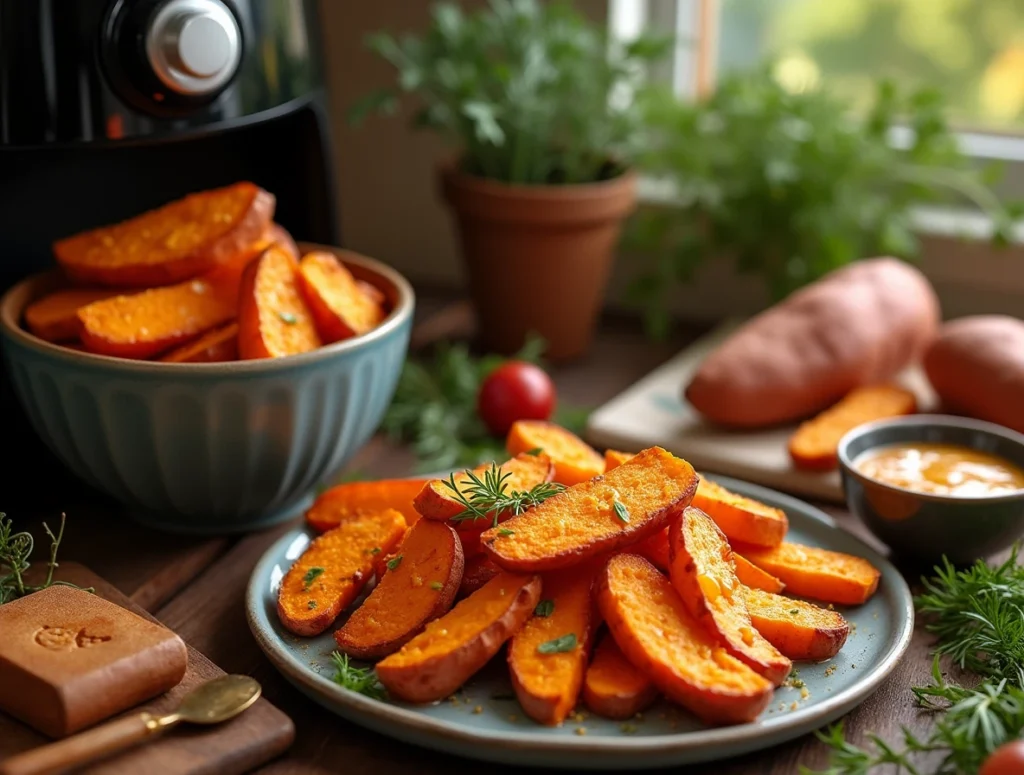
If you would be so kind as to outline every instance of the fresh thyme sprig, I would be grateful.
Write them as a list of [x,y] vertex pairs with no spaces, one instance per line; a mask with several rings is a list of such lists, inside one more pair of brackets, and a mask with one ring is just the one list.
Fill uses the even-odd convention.
[[381,700],[386,698],[386,691],[379,681],[374,669],[370,667],[361,668],[351,664],[348,655],[334,651],[330,656],[335,669],[333,681],[344,688],[371,698]]
[[492,526],[497,525],[502,514],[510,511],[512,516],[516,516],[565,490],[564,485],[552,482],[538,484],[528,491],[509,490],[508,479],[512,473],[503,471],[498,463],[492,463],[481,477],[469,469],[460,474],[466,478],[463,482],[456,482],[456,474],[451,474],[443,483],[451,492],[451,497],[463,507],[463,511],[452,517],[453,522],[491,518]]
[[[56,558],[63,535],[65,524],[65,514],[61,514],[60,526],[56,535],[44,521],[43,529],[51,541],[49,558],[47,564],[47,575],[40,585],[31,585],[25,582],[25,575],[31,565],[29,561],[34,549],[34,537],[26,531],[13,533],[13,522],[0,511],[0,575],[0,605],[48,587],[57,585],[77,587],[69,582],[55,581],[53,577],[58,565]],[[92,593],[92,587],[85,590]]]

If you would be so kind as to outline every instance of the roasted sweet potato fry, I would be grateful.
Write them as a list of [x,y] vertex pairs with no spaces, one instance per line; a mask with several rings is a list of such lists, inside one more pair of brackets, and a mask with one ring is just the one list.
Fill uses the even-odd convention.
[[794,464],[799,468],[823,471],[832,470],[838,467],[837,449],[840,440],[848,432],[861,424],[890,417],[912,414],[918,410],[916,396],[910,391],[893,384],[884,384],[855,388],[837,403],[815,417],[801,424],[789,439],[788,449]]
[[275,197],[252,183],[243,182],[222,188],[193,194],[123,222],[85,232],[57,241],[54,245],[54,255],[69,277],[79,283],[126,288],[140,288],[175,284],[211,271],[258,240],[272,220],[275,208]]
[[532,420],[520,420],[513,424],[506,438],[506,447],[510,455],[517,455],[539,449],[554,461],[554,481],[569,486],[583,482],[602,474],[605,469],[604,459],[597,451],[573,433],[551,422]]
[[466,558],[463,576],[458,595],[459,599],[467,597],[481,588],[502,571],[496,566],[487,554],[476,554]]
[[585,675],[582,693],[586,706],[594,713],[605,718],[620,720],[629,719],[653,704],[658,695],[658,690],[649,678],[630,663],[622,653],[612,636],[606,634],[597,644]]
[[340,613],[356,598],[373,574],[375,554],[391,552],[401,541],[406,529],[405,519],[395,509],[357,515],[334,529],[315,538],[282,579],[278,600],[278,614],[283,626],[296,634],[308,636],[316,635],[326,630]]
[[680,704],[705,721],[713,723],[734,723],[752,721],[765,709],[772,697],[772,683],[726,652],[688,611],[670,581],[651,564],[637,555],[619,554],[610,559],[597,581],[597,597],[600,611],[617,644],[632,665],[643,671],[668,698]]
[[844,645],[850,630],[849,624],[839,612],[818,607],[803,601],[790,599],[767,591],[747,587],[743,592],[751,622],[760,634],[783,654],[793,660],[820,661],[834,657]]
[[[521,453],[500,465],[505,493],[530,491],[535,486],[552,480],[554,469],[551,458],[542,453],[534,455]],[[449,479],[435,479],[427,482],[414,499],[414,506],[424,518],[447,521],[463,512],[465,507],[456,500],[454,491],[448,485]],[[454,483],[463,494],[470,494],[474,484],[468,472],[454,475]],[[471,470],[473,475],[481,480],[492,465],[488,463]]]
[[657,446],[644,451],[603,477],[571,487],[482,535],[482,546],[500,567],[518,572],[554,570],[578,564],[586,560],[634,543],[660,530],[689,503],[697,484],[697,475],[689,464]]
[[401,512],[411,527],[421,517],[412,504],[413,499],[428,479],[394,479],[387,480],[350,482],[337,485],[322,492],[307,511],[305,517],[310,527],[321,532],[332,529],[349,517],[365,511],[377,511],[390,508]]
[[605,473],[612,470],[628,460],[633,456],[633,453],[629,453],[611,449],[606,449],[604,454],[605,468]]
[[880,572],[864,558],[814,547],[787,542],[773,548],[750,547],[736,547],[751,563],[776,577],[784,583],[788,593],[834,604],[856,605],[863,603],[873,595],[879,583]]
[[351,273],[335,255],[325,252],[311,252],[301,259],[298,272],[299,287],[312,314],[314,322],[322,340],[328,344],[365,333],[377,326],[385,316],[382,306],[371,296],[364,291]]
[[386,311],[386,298],[383,292],[375,286],[368,282],[363,280],[356,280],[357,285],[363,293],[367,296],[376,304]]
[[508,664],[513,687],[520,704],[527,716],[546,726],[559,726],[575,706],[584,678],[593,634],[597,621],[591,595],[591,588],[598,565],[592,563],[548,574],[543,577],[542,600],[521,629],[512,636],[508,651]]
[[533,611],[540,597],[541,581],[540,576],[501,573],[476,592],[460,602],[444,616],[429,623],[423,632],[377,664],[376,671],[380,681],[392,696],[409,702],[424,703],[444,699],[461,686],[490,660],[507,640],[520,628]]
[[298,266],[291,254],[275,243],[247,266],[242,276],[239,309],[239,354],[242,359],[254,359],[278,357],[305,352],[319,348],[322,343],[313,321],[312,315],[298,289],[297,272]]
[[272,223],[265,232],[261,240],[262,244],[261,248],[253,257],[264,250],[272,244],[276,244],[294,257],[295,261],[299,261],[301,257],[301,253],[296,243],[290,233],[283,227],[276,223]]
[[670,579],[687,609],[732,655],[777,686],[783,682],[792,670],[792,663],[754,629],[751,623],[734,569],[731,549],[723,533],[711,519],[698,509],[689,506],[669,529],[670,543]]
[[238,359],[238,328],[237,323],[233,322],[208,332],[193,342],[182,346],[161,357],[162,362],[197,363],[233,361]]
[[643,556],[660,570],[667,572],[669,567],[669,556],[670,552],[668,527],[629,547],[629,551]]
[[729,540],[761,546],[775,546],[782,542],[788,529],[788,519],[783,511],[732,492],[712,481],[703,477],[691,504],[711,517]]
[[66,288],[54,292],[30,304],[25,311],[25,324],[29,331],[36,336],[49,342],[72,342],[79,339],[80,325],[78,310],[89,304],[116,296],[118,292],[108,288]]
[[754,588],[777,594],[782,592],[785,586],[782,581],[754,565],[747,560],[741,555],[733,552],[732,557],[734,565],[736,576],[740,583],[748,587]]
[[394,652],[422,631],[428,622],[447,612],[452,605],[462,580],[464,561],[461,545],[453,529],[446,524],[421,520],[410,528],[378,584],[334,636],[340,650],[353,657],[365,659],[378,659]]

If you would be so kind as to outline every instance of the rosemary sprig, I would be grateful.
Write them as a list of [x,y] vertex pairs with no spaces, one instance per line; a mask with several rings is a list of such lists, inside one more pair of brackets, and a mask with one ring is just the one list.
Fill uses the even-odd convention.
[[333,681],[344,688],[371,698],[381,700],[386,698],[386,691],[379,681],[373,667],[361,668],[351,664],[348,655],[334,651],[330,656],[335,669]]
[[456,483],[456,474],[451,474],[443,483],[451,492],[451,497],[463,507],[463,511],[452,517],[453,522],[491,518],[492,526],[497,526],[501,515],[508,512],[516,516],[565,490],[564,485],[552,482],[538,484],[528,491],[509,490],[507,479],[511,476],[511,472],[504,472],[497,463],[493,463],[484,472],[482,477],[469,469],[460,474],[466,479]]
[[[58,565],[56,557],[63,535],[66,517],[62,512],[59,528],[56,535],[44,521],[43,529],[51,541],[46,577],[40,585],[26,584],[25,575],[31,564],[29,560],[34,550],[34,537],[26,531],[13,533],[13,522],[0,511],[0,575],[0,605],[48,587],[58,585],[79,588],[69,582],[55,581],[53,577]],[[86,588],[85,591],[93,592],[93,588]]]

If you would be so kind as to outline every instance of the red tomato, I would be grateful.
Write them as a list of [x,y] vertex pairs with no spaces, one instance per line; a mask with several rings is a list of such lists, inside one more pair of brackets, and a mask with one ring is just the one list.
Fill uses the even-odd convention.
[[978,775],[1019,775],[1024,772],[1024,741],[1018,740],[1003,745],[996,749],[986,760],[979,771]]
[[555,403],[555,389],[552,381],[545,371],[532,363],[520,361],[510,361],[499,367],[486,377],[479,390],[477,404],[478,415],[494,435],[501,436],[507,434],[513,423],[521,419],[544,420],[550,419]]

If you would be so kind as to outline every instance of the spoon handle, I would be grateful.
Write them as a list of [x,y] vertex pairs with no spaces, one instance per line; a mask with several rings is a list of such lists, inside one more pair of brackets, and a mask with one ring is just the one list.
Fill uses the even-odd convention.
[[148,713],[140,713],[113,721],[59,741],[30,750],[0,762],[0,775],[55,775],[96,760],[131,747],[173,725],[160,718]]

